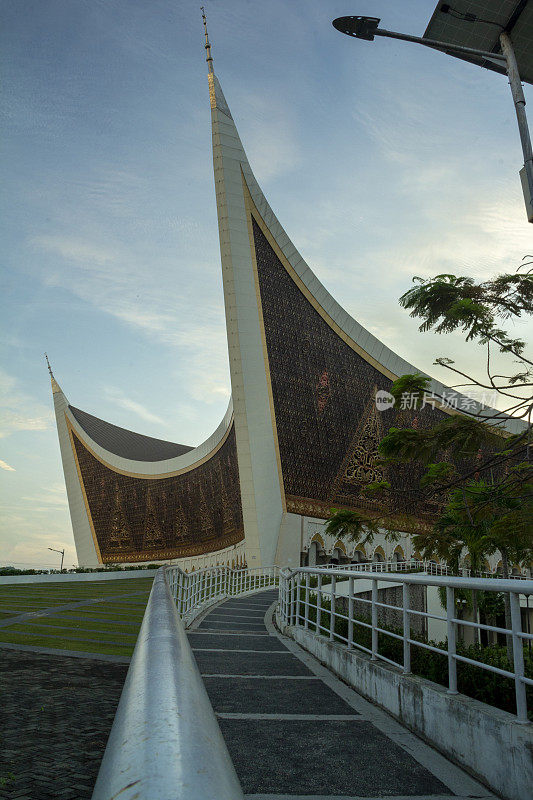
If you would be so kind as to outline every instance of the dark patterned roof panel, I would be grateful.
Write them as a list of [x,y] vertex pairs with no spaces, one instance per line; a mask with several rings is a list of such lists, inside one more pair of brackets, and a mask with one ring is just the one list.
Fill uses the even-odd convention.
[[68,407],[81,427],[90,438],[103,448],[120,457],[138,461],[154,462],[172,458],[182,455],[194,449],[188,446],[154,438],[133,432],[104,421],[73,406]]

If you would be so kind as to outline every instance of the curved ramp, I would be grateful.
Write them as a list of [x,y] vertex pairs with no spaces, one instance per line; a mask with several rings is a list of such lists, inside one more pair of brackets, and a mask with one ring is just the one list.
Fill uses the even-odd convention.
[[490,792],[387,715],[342,683],[293,642],[277,633],[272,624],[271,607],[277,596],[277,589],[250,596],[230,599],[209,611],[189,634],[189,640],[246,798],[257,800],[355,800],[386,797],[398,800],[463,797],[490,798]]

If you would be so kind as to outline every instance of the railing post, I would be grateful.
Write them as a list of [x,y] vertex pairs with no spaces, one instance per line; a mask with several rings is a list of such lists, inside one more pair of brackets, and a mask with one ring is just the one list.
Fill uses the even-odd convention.
[[183,613],[183,604],[184,584],[183,586],[184,580],[184,574],[180,571],[178,580],[177,601],[178,612],[182,617]]
[[410,584],[404,581],[403,588],[403,673],[407,674],[411,673],[411,647],[409,639],[410,639],[410,616],[409,612],[410,608]]
[[295,596],[295,625],[299,625],[301,616],[300,611],[300,602],[301,580],[301,574],[297,573],[296,577]]
[[349,580],[348,591],[348,647],[349,649],[353,647],[354,614],[354,578],[350,576]]
[[456,624],[453,620],[455,617],[455,601],[454,588],[447,586],[446,591],[447,619],[448,660],[449,683],[448,694],[458,694],[457,683],[457,662],[455,657],[456,653],[456,633],[457,629]]
[[320,636],[321,615],[322,583],[322,574],[319,573],[317,583],[317,610],[316,627],[316,631]]
[[522,631],[520,605],[518,592],[509,592],[510,598],[512,630],[513,656],[515,679],[516,709],[517,717],[519,722],[528,722],[526,687],[522,679],[524,676],[524,660],[522,639],[519,635]]
[[378,639],[378,606],[377,608],[378,597],[377,578],[372,578],[371,612],[372,634],[371,661],[377,660],[379,637]]
[[310,592],[310,574],[306,572],[305,579],[305,598],[304,621],[304,626],[307,630],[309,626],[309,614]]
[[332,575],[331,581],[330,608],[330,627],[329,638],[331,642],[334,639],[335,627],[335,610],[336,588],[336,576]]
[[291,577],[290,586],[290,622],[291,626],[295,626],[296,606],[296,578],[294,575]]
[[291,611],[291,577],[290,572],[285,579],[285,616],[287,620],[287,625],[291,625],[291,619],[290,615]]

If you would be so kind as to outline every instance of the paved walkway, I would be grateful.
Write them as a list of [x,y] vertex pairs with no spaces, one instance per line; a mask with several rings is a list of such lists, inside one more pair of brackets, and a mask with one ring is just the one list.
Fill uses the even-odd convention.
[[117,657],[96,656],[99,660],[82,658],[82,653],[66,658],[37,653],[20,646],[15,649],[3,649],[0,653],[0,800],[89,800],[112,725],[128,666],[122,663],[112,663]]
[[356,800],[385,797],[397,800],[443,800],[454,797],[494,798],[489,791],[400,725],[392,718],[342,683],[291,640],[276,633],[271,621],[272,605],[277,597],[277,589],[241,598],[229,599],[209,612],[188,636],[246,797],[261,800]]

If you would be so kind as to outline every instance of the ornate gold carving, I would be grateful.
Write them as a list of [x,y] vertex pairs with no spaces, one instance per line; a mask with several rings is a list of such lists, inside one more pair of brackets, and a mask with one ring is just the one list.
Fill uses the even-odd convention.
[[133,540],[130,527],[128,523],[126,515],[124,511],[120,494],[118,483],[115,483],[114,502],[114,506],[111,518],[110,534],[108,540],[108,546],[110,550],[115,549],[120,550],[133,548]]
[[[391,513],[381,519],[379,524],[383,529],[397,531],[412,534],[426,532],[432,528],[433,523],[429,516],[425,518],[421,515],[417,517]],[[326,503],[306,498],[287,495],[287,510],[293,513],[323,519],[328,519],[331,513],[332,503]],[[370,511],[375,514],[374,503],[359,498],[354,504],[337,503],[335,508],[345,508],[360,512],[364,515]]]
[[[291,278],[302,294],[328,325],[350,348],[358,354],[368,363],[374,367],[385,376],[394,381],[399,377],[372,356],[365,350],[340,327],[323,307],[307,287],[291,265],[256,207],[243,174],[243,179],[245,187],[245,201],[253,216],[276,255]],[[450,416],[461,415],[460,411],[447,404],[436,401],[434,406]]]
[[152,549],[157,549],[165,546],[166,543],[161,530],[154,508],[150,490],[148,488],[146,500],[146,513],[143,532],[142,545],[145,550]]
[[328,371],[324,370],[319,377],[317,385],[317,397],[318,413],[320,414],[324,411],[330,396],[330,388]]
[[360,486],[362,488],[373,482],[378,482],[384,479],[384,469],[376,463],[379,457],[378,448],[382,436],[381,423],[379,419],[379,413],[373,400],[372,400],[366,410],[356,435],[352,453],[341,480],[348,483]]
[[240,502],[238,469],[235,448],[234,427],[224,448],[217,452],[212,461],[189,473],[152,481],[122,475],[104,466],[85,446],[71,430],[71,436],[80,480],[86,499],[89,518],[101,549],[103,563],[134,562],[195,556],[220,550],[240,542],[244,537]]
[[119,554],[106,554],[102,563],[129,563],[164,560],[178,558],[183,558],[196,556],[218,551],[239,543],[244,540],[244,532],[240,530],[229,536],[217,539],[216,546],[216,550],[214,550],[211,542],[204,544],[200,544],[151,550],[122,552]]
[[173,530],[176,541],[186,540],[189,535],[189,528],[185,514],[181,503],[178,503],[174,513],[174,525]]

